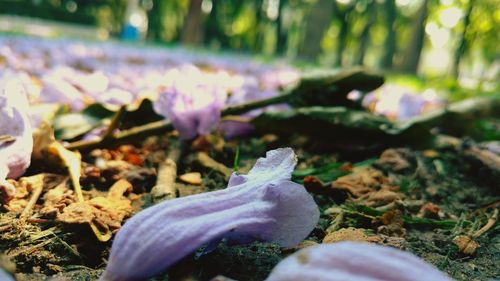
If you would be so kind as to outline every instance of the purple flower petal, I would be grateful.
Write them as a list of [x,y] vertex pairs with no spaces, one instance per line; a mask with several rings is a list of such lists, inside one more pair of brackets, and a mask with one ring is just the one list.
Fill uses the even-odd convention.
[[231,139],[236,137],[240,137],[247,136],[254,132],[255,131],[255,127],[251,124],[247,122],[243,122],[234,120],[227,120],[220,123],[219,128],[227,139]]
[[106,270],[101,280],[129,280],[146,279],[164,270],[203,245],[227,236],[236,237],[251,237],[255,240],[262,240],[277,243],[284,247],[290,247],[299,243],[313,230],[319,219],[319,210],[313,199],[301,185],[291,182],[290,177],[296,163],[296,157],[291,148],[285,148],[267,152],[266,158],[260,158],[248,175],[232,175],[229,187],[223,190],[184,197],[164,202],[140,212],[125,223],[115,238]]
[[171,79],[173,79],[173,85],[160,95],[157,100],[155,106],[156,111],[160,114],[171,120],[175,128],[179,131],[181,138],[185,139],[189,139],[193,138],[197,135],[206,135],[212,130],[216,128],[220,119],[220,113],[225,103],[227,97],[227,93],[224,88],[214,83],[213,77],[208,74],[203,74],[198,70],[193,69],[194,66],[183,67],[180,72],[173,72]]
[[60,77],[53,75],[46,75],[43,79],[43,87],[42,91],[40,95],[40,99],[44,102],[59,103],[64,103],[70,105],[72,110],[78,111],[83,109],[86,104],[82,93],[75,87]]
[[444,273],[412,254],[391,247],[365,243],[345,242],[330,244],[323,244],[306,248],[299,251],[283,260],[275,267],[266,281],[300,281],[305,280],[328,281],[422,281],[452,281]]
[[3,269],[0,268],[0,280],[5,281],[14,281],[15,279],[8,273]]
[[15,178],[21,176],[30,164],[31,156],[33,145],[32,131],[28,115],[28,102],[22,85],[15,80],[9,80],[0,82],[0,137],[5,138],[0,141],[0,182],[6,178]]

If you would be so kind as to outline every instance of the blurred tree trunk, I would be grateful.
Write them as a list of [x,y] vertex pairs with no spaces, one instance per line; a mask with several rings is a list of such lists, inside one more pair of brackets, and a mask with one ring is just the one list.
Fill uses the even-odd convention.
[[353,1],[353,2],[349,4],[344,8],[342,8],[337,4],[335,9],[337,17],[339,21],[339,34],[337,40],[338,43],[335,56],[334,65],[336,67],[342,66],[342,60],[345,48],[347,43],[347,39],[349,28],[349,17],[351,13],[355,7],[357,1]]
[[284,32],[283,27],[283,16],[284,8],[287,2],[287,0],[279,0],[279,5],[278,16],[276,20],[276,53],[279,54],[284,54],[286,50],[287,38],[287,32]]
[[220,0],[212,0],[212,9],[205,24],[204,41],[206,45],[210,45],[214,40],[218,41],[222,47],[226,47],[229,45],[228,41],[225,37],[224,32],[220,24],[218,19],[219,13],[219,5],[221,4]]
[[469,0],[466,12],[463,18],[463,28],[459,38],[458,44],[454,54],[454,58],[452,66],[452,74],[454,78],[458,78],[460,70],[460,62],[467,48],[468,43],[467,38],[467,33],[470,22],[470,18],[473,8],[474,4],[474,0]]
[[384,41],[384,52],[380,64],[381,68],[386,69],[391,69],[393,66],[393,58],[396,51],[396,36],[395,23],[397,15],[397,9],[395,4],[395,0],[385,0],[384,4],[384,8],[386,15],[386,27],[387,35]]
[[253,51],[258,52],[262,49],[263,35],[263,28],[262,24],[263,20],[263,13],[262,8],[263,4],[263,0],[256,0],[255,3],[256,14],[255,23],[255,27],[254,32],[255,30],[255,35],[254,37],[255,39],[253,43],[253,48],[252,46]]
[[201,7],[203,0],[190,0],[188,12],[184,20],[184,26],[182,31],[182,35],[181,39],[182,43],[195,45],[200,44],[203,40],[202,26],[203,16]]
[[371,27],[375,24],[376,18],[376,14],[377,6],[375,0],[371,0],[368,4],[366,8],[367,18],[365,25],[360,35],[358,51],[356,57],[354,64],[357,65],[363,65],[366,52],[370,38],[370,33]]
[[312,8],[306,17],[304,37],[298,52],[299,58],[310,60],[315,60],[321,51],[321,42],[325,32],[332,20],[333,0],[319,0],[314,3]]
[[148,22],[147,39],[155,41],[160,41],[162,38],[164,29],[162,20],[164,15],[163,13],[164,9],[161,3],[164,1],[158,0],[153,0],[153,5],[150,10],[147,11]]
[[408,73],[416,74],[418,69],[420,58],[424,43],[425,35],[425,26],[428,13],[428,0],[424,0],[421,6],[416,13],[416,17],[413,23],[411,35],[410,39],[409,44],[406,48],[404,55],[403,60],[399,68],[400,71]]

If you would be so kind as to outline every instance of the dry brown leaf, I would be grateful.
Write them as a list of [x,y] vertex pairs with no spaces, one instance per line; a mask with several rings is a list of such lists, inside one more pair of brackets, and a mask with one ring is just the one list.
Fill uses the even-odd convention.
[[33,132],[33,148],[32,157],[35,159],[43,159],[45,153],[48,149],[51,144],[55,142],[54,134],[54,130],[48,122],[42,122],[40,126]]
[[0,181],[0,205],[3,205],[8,203],[13,199],[14,199],[16,194],[16,190],[15,186],[11,183],[9,181],[5,180],[6,181]]
[[63,212],[57,216],[58,220],[64,223],[71,224],[79,224],[88,223],[92,222],[95,216],[94,214],[95,212],[94,208],[86,202],[76,202],[72,203],[63,209]]
[[460,252],[467,255],[473,255],[480,246],[479,244],[470,237],[463,235],[458,235],[460,236],[456,236],[453,240],[453,243],[458,246]]
[[429,150],[424,150],[422,153],[425,157],[430,158],[436,158],[440,156],[439,152],[435,150],[431,149],[427,149]]
[[[82,171],[81,166],[81,155],[77,152],[73,152],[67,149],[58,142],[53,142],[48,148],[49,153],[52,153],[60,157],[64,164],[68,169],[75,193],[79,203],[84,203],[84,199],[80,183],[81,173]],[[104,228],[105,231],[103,232],[96,225],[94,220],[90,222],[89,221],[89,225],[99,241],[104,242],[108,241],[112,237],[112,233],[108,228]]]
[[93,223],[101,230],[109,231],[113,232],[120,228],[122,221],[132,213],[131,201],[123,196],[125,192],[132,190],[132,186],[127,180],[120,180],[111,187],[107,197],[98,196],[87,201],[73,203],[63,209],[62,213],[57,216],[57,219],[62,222],[70,224],[74,224]]
[[22,177],[17,181],[13,180],[9,180],[6,182],[12,186],[10,187],[15,189],[15,193],[5,208],[13,212],[18,213],[24,210],[27,205],[34,186],[42,185],[43,190],[51,189],[61,181],[64,180],[64,177],[59,175],[44,173],[28,177]]
[[439,215],[440,207],[430,202],[428,202],[421,207],[417,215],[417,217],[426,218],[439,219]]
[[200,173],[198,172],[189,172],[191,173],[186,173],[180,176],[179,177],[180,180],[188,184],[197,185],[201,185],[202,183],[202,178]]
[[342,228],[335,232],[329,234],[325,236],[322,243],[334,243],[342,241],[352,241],[359,242],[374,243],[394,247],[402,249],[405,248],[405,239],[398,237],[391,237],[383,235],[367,235],[363,229],[351,227],[346,228]]
[[385,184],[389,184],[390,180],[386,177],[379,171],[373,168],[366,166],[361,167],[357,167],[353,169],[353,173],[339,178],[332,183],[332,188],[345,191],[349,193],[353,198],[358,198],[379,188]]
[[410,162],[404,157],[408,154],[408,150],[404,149],[395,149],[391,148],[384,151],[376,162],[377,165],[396,172],[403,171],[411,167]]
[[367,242],[375,243],[380,241],[380,238],[376,236],[369,236],[365,233],[363,229],[356,228],[352,227],[342,228],[336,231],[325,236],[322,243],[333,243],[343,241]]
[[402,193],[396,192],[393,190],[398,188],[390,187],[386,186],[381,189],[380,190],[368,193],[367,195],[361,198],[362,199],[366,199],[366,205],[372,207],[376,207],[385,205],[395,201],[404,199],[404,195]]
[[126,180],[123,179],[118,181],[110,187],[107,197],[111,200],[121,200],[126,192],[131,192],[133,188],[132,184]]
[[69,172],[72,183],[77,197],[80,202],[83,202],[84,200],[80,185],[81,169],[81,157],[80,153],[68,150],[58,142],[54,142],[48,146],[48,150],[52,153],[59,156],[67,168]]
[[392,237],[394,236],[399,237],[404,237],[406,234],[406,230],[404,227],[404,219],[403,214],[400,210],[396,209],[397,210],[392,210],[385,213],[379,218],[383,225],[377,228],[378,233],[381,234]]

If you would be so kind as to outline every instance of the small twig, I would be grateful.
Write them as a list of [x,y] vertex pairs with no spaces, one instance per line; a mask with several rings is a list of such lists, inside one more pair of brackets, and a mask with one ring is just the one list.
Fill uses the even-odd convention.
[[105,139],[113,137],[113,133],[115,129],[117,129],[120,125],[124,116],[127,113],[125,104],[124,106],[123,104],[115,114],[110,124],[107,129],[106,133],[104,134],[103,139]]
[[31,183],[33,190],[32,195],[30,199],[21,214],[19,218],[19,222],[22,226],[23,225],[27,222],[26,221],[31,214],[32,210],[39,198],[43,190],[44,184],[44,175],[42,174],[38,176],[37,176],[36,180],[32,183]]
[[[326,72],[319,75],[316,73],[311,76],[305,75],[301,77],[300,82],[283,90],[281,95],[269,98],[228,107],[222,110],[221,116],[234,115],[238,115],[259,108],[275,104],[286,103],[296,103],[298,100],[300,105],[325,105],[325,100],[329,106],[333,104],[338,105],[338,102],[347,100],[345,97],[350,91],[356,89],[367,92],[375,89],[382,85],[384,81],[383,77],[377,74],[369,73],[360,68],[356,68],[348,71],[338,73]],[[140,126],[115,134],[110,137],[92,141],[81,141],[69,144],[67,149],[90,149],[110,145],[114,145],[119,142],[131,139],[136,139],[172,130],[172,124],[167,121],[163,120]]]
[[64,247],[69,250],[69,252],[73,253],[76,257],[81,258],[80,253],[77,251],[66,242],[63,240],[53,232],[50,232]]
[[[139,126],[116,133],[110,132],[108,131],[109,134],[104,137],[97,140],[82,140],[71,143],[65,146],[67,149],[74,150],[87,150],[114,144],[132,139],[136,139],[166,132],[173,130],[173,127],[171,122],[167,120],[161,120]],[[259,108],[274,104],[286,102],[290,94],[286,94],[271,98],[247,103],[245,103],[240,105],[227,107],[221,112],[221,116],[237,115]]]
[[498,218],[499,209],[494,209],[493,213],[490,217],[485,225],[474,233],[472,234],[472,238],[477,238],[486,232],[494,226]]
[[177,176],[177,165],[185,148],[187,145],[185,141],[180,141],[180,143],[172,143],[168,154],[164,161],[159,165],[157,180],[156,185],[152,188],[151,193],[154,202],[157,203],[164,200],[173,199],[177,197],[177,189],[175,184]]
[[221,122],[228,121],[232,121],[244,123],[251,123],[249,122],[253,119],[246,117],[245,117],[238,115],[229,115],[221,118]]
[[285,103],[289,101],[295,94],[291,92],[289,93],[283,94],[272,98],[255,101],[233,106],[227,107],[221,112],[222,116],[234,115],[238,115],[249,111],[267,106],[275,104]]
[[233,171],[229,168],[223,164],[218,162],[209,156],[206,152],[200,152],[196,154],[196,161],[201,165],[204,167],[211,169],[220,173],[223,174],[226,179],[229,179]]
[[332,233],[340,229],[340,226],[344,219],[344,213],[341,209],[340,211],[330,225],[326,230],[327,234]]
[[27,253],[36,251],[36,250],[45,246],[53,242],[56,238],[50,238],[35,245],[31,247],[29,247],[22,249],[18,249],[15,251],[10,252],[6,255],[11,258],[12,258],[17,256],[23,253]]
[[233,172],[238,172],[239,163],[240,159],[240,147],[238,146],[237,145],[236,149],[233,165]]
[[173,128],[172,124],[167,120],[161,120],[139,126],[113,134],[104,139],[105,138],[101,138],[96,140],[82,140],[71,143],[65,146],[67,149],[74,150],[88,150],[100,147],[104,147],[110,145],[116,145],[117,143],[121,143],[131,139],[136,139],[156,134],[160,134],[172,130]]
[[10,143],[15,141],[17,139],[13,136],[9,135],[0,135],[0,145],[2,145],[6,143]]

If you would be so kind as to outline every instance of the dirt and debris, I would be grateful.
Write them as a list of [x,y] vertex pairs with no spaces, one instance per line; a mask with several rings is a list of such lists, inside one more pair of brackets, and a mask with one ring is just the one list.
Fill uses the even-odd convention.
[[[464,155],[456,153],[454,148],[438,148],[420,151],[414,148],[397,148],[360,155],[325,150],[316,142],[294,140],[303,136],[277,137],[264,141],[258,136],[244,139],[221,142],[218,138],[202,138],[193,143],[179,160],[176,173],[169,181],[179,197],[225,188],[229,177],[235,169],[244,174],[267,149],[294,144],[299,157],[299,163],[294,180],[303,184],[314,196],[321,210],[321,222],[307,239],[292,249],[281,249],[275,245],[256,242],[249,245],[230,246],[221,244],[208,254],[193,254],[154,280],[164,280],[188,278],[192,280],[208,280],[218,275],[237,280],[263,280],[274,266],[283,258],[302,248],[318,244],[349,240],[386,245],[413,252],[446,272],[458,280],[484,280],[497,277],[500,267],[495,261],[500,257],[498,217],[499,199],[497,185],[476,175],[478,162],[463,160]],[[160,164],[167,158],[172,139],[156,137],[134,145],[123,145],[116,148],[94,149],[83,154],[79,179],[83,201],[79,199],[67,169],[68,165],[55,164],[44,174],[43,187],[35,198],[37,170],[23,179],[7,181],[17,190],[8,203],[4,201],[0,215],[0,249],[16,268],[18,280],[39,280],[44,276],[54,275],[62,280],[95,280],[105,266],[111,242],[100,242],[89,224],[93,224],[101,234],[115,233],[129,216],[154,203],[150,192],[157,183]],[[23,225],[19,224],[22,215],[31,201],[35,201],[25,216]],[[237,148],[240,158],[235,161]]]
[[[229,179],[236,174],[246,174],[267,151],[281,147],[291,147],[299,160],[292,174],[292,181],[304,185],[319,207],[320,221],[305,239],[294,247],[286,248],[257,240],[247,244],[238,244],[235,240],[211,241],[152,279],[156,281],[176,280],[263,281],[281,260],[301,249],[324,243],[351,241],[380,244],[411,252],[458,280],[500,280],[500,227],[498,223],[500,164],[500,102],[496,81],[471,77],[434,81],[427,76],[401,74],[397,71],[382,75],[361,66],[350,69],[314,69],[319,65],[300,62],[298,69],[284,61],[263,57],[257,61],[241,56],[224,56],[180,48],[153,48],[115,42],[101,43],[32,39],[10,33],[1,37],[0,58],[1,76],[8,82],[0,91],[0,110],[25,93],[30,106],[15,111],[34,118],[23,125],[34,130],[31,164],[21,178],[4,180],[10,167],[0,164],[0,267],[18,280],[97,280],[108,263],[113,238],[131,216],[162,201],[166,204],[194,195],[227,188]],[[279,10],[279,18],[273,23],[264,17],[261,26],[291,32],[290,43],[297,44],[295,22],[291,27],[280,13],[299,3],[316,1],[263,1]],[[372,13],[381,1],[344,1],[352,4],[338,6],[347,14],[353,7],[354,15],[369,11],[357,25],[366,35]],[[227,28],[231,17],[246,18],[249,5],[219,5],[215,14],[215,1],[211,15],[224,16],[220,24]],[[224,27],[209,45],[214,48],[241,45],[248,41],[269,38],[233,36]],[[18,136],[3,130],[0,134],[0,157],[6,158],[1,149],[15,144]],[[459,8],[467,3],[473,19],[482,6],[477,1],[447,1]],[[86,1],[58,1],[48,3],[64,8],[78,2],[80,15],[87,14]],[[96,1],[105,3],[99,7],[99,17],[108,18],[106,5],[118,1]],[[187,7],[186,0],[177,11],[200,12]],[[180,34],[180,18],[176,18],[173,33]],[[469,35],[467,15],[461,29]],[[154,4],[163,1],[127,1]],[[400,64],[402,57],[396,53],[394,62]],[[18,79],[20,88],[8,86]],[[465,84],[478,84],[475,92]],[[25,135],[26,144],[31,142],[30,134]],[[365,51],[360,43],[360,60]],[[197,228],[189,225],[182,232]],[[459,101],[469,95],[478,96]]]

